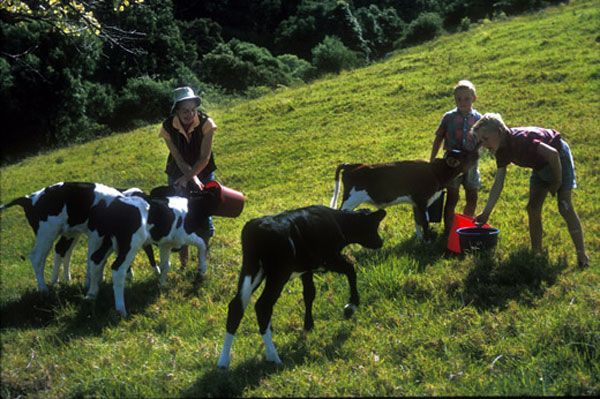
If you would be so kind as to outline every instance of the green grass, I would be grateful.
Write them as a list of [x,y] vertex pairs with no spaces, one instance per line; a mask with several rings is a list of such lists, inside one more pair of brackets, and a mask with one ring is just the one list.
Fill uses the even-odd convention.
[[[216,218],[217,235],[211,243],[207,280],[198,286],[191,270],[169,273],[167,286],[161,290],[142,253],[134,261],[135,281],[126,286],[127,320],[117,317],[108,271],[95,308],[84,302],[85,245],[81,242],[73,257],[73,282],[53,288],[48,298],[39,297],[28,256],[34,237],[19,207],[2,211],[0,244],[1,396],[42,398],[243,396],[562,395],[600,394],[600,273],[598,265],[600,200],[598,175],[600,80],[600,12],[597,1],[577,1],[502,22],[487,22],[465,33],[444,36],[423,46],[402,50],[387,60],[293,89],[281,89],[260,99],[208,111],[219,126],[214,143],[219,176],[226,185],[244,192],[247,202],[239,219]],[[316,278],[315,329],[305,334],[300,280],[288,283],[273,314],[274,340],[284,366],[267,365],[253,310],[255,294],[237,333],[229,372],[215,368],[224,335],[227,306],[234,294],[241,262],[239,232],[248,219],[312,204],[330,204],[335,166],[341,162],[368,162],[428,158],[435,129],[444,112],[454,107],[451,89],[463,77],[474,82],[479,93],[475,106],[480,112],[500,112],[509,126],[538,125],[562,131],[574,154],[579,188],[573,192],[573,202],[582,220],[592,266],[584,271],[575,267],[575,253],[565,225],[550,197],[544,209],[544,255],[530,253],[526,211],[529,171],[510,166],[507,184],[489,223],[501,229],[499,246],[491,256],[446,257],[441,237],[429,244],[416,241],[410,206],[391,207],[381,227],[385,247],[375,252],[352,245],[344,252],[356,262],[361,305],[352,319],[344,321],[341,311],[349,296],[345,277],[326,273]],[[0,170],[2,203],[58,181],[95,181],[118,187],[136,186],[148,190],[167,181],[163,171],[167,152],[156,125],[29,158]],[[482,209],[493,180],[495,162],[486,154],[480,163],[483,185],[478,209]]]

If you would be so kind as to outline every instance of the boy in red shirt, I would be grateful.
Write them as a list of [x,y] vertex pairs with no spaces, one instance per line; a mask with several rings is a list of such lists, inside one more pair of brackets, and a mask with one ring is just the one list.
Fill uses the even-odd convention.
[[573,207],[571,200],[571,192],[576,185],[573,159],[568,145],[561,137],[560,133],[554,130],[535,127],[507,128],[499,114],[487,113],[472,128],[479,142],[495,154],[498,169],[484,210],[474,218],[475,223],[486,223],[502,191],[507,167],[510,163],[533,169],[530,179],[530,192],[527,207],[531,244],[534,251],[542,251],[542,207],[548,192],[557,197],[558,208],[561,215],[567,224],[568,230],[575,246],[579,266],[584,267],[589,266],[589,258],[585,250],[583,229],[578,215]]

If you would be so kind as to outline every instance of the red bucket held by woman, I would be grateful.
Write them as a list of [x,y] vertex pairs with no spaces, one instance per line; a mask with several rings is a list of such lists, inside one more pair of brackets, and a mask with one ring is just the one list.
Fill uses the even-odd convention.
[[214,215],[234,218],[240,215],[244,206],[244,195],[240,192],[220,184],[216,181],[211,181],[205,184],[205,188],[214,188],[218,190],[219,202],[216,209],[213,214]]

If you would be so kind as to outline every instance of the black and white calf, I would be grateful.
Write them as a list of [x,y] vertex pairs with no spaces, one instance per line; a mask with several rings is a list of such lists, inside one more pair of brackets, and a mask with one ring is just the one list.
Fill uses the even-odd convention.
[[[103,266],[111,252],[116,252],[116,260],[111,267],[113,272],[113,286],[115,294],[115,305],[120,314],[125,316],[124,289],[126,265],[130,265],[136,254],[141,248],[147,249],[151,245],[158,245],[160,252],[160,284],[164,285],[169,268],[171,251],[185,245],[193,245],[199,248],[199,271],[202,276],[206,271],[205,255],[206,245],[201,236],[201,222],[215,210],[219,200],[213,190],[207,189],[189,198],[173,196],[154,195],[135,197],[125,197],[122,202],[129,198],[132,203],[145,205],[136,209],[130,207],[100,209],[93,216],[90,223],[94,230],[100,232],[99,237],[93,236],[94,240],[101,240],[102,244],[96,252],[97,258],[93,259],[90,286],[87,297],[92,300],[96,297],[101,279]],[[117,220],[109,215],[119,213]],[[124,216],[121,212],[127,212]]]
[[313,273],[321,271],[331,271],[347,275],[350,288],[350,301],[344,308],[345,317],[350,317],[359,304],[359,297],[356,285],[356,273],[351,262],[340,253],[347,244],[356,243],[368,248],[380,248],[383,242],[378,233],[378,227],[386,213],[382,210],[374,212],[364,209],[356,211],[341,211],[317,205],[250,220],[244,227],[241,235],[243,255],[243,262],[240,274],[237,293],[229,304],[224,345],[217,366],[224,368],[229,366],[231,349],[236,331],[252,294],[265,279],[265,287],[255,306],[259,329],[266,347],[266,360],[281,363],[272,340],[271,319],[273,308],[286,282],[295,276],[301,276],[303,285],[303,294],[305,305],[305,315],[304,328],[309,331],[313,326],[312,305],[315,295]]
[[[65,255],[56,257],[53,271],[52,282],[56,281],[60,264],[69,262],[77,237],[82,234],[91,234],[88,224],[91,210],[102,202],[107,207],[116,199],[125,196],[120,192],[113,188],[97,183],[67,182],[60,182],[42,189],[32,194],[17,198],[5,205],[0,206],[0,210],[19,204],[24,210],[27,219],[35,235],[35,243],[29,256],[34,270],[39,290],[46,293],[48,289],[44,279],[44,267],[46,258],[54,242],[60,236],[64,238],[57,251]],[[88,259],[93,256],[93,247],[98,244],[94,242],[89,246]],[[68,279],[70,274],[66,266],[65,275]]]
[[[105,264],[110,254],[115,251],[116,257],[111,266],[116,308],[122,315],[126,315],[124,296],[125,277],[137,252],[144,247],[153,263],[150,244],[158,245],[161,251],[160,282],[164,284],[169,265],[169,256],[171,249],[180,247],[185,244],[198,246],[203,254],[206,248],[204,241],[200,238],[198,221],[213,211],[218,203],[217,195],[211,190],[205,190],[193,198],[148,196],[135,189],[121,191],[98,183],[62,182],[47,187],[32,194],[15,199],[4,206],[0,206],[0,210],[16,205],[23,206],[26,217],[36,236],[35,243],[30,257],[40,292],[48,292],[44,278],[44,267],[47,256],[56,238],[61,237],[57,244],[53,272],[53,281],[58,277],[60,264],[64,265],[64,278],[69,279],[69,264],[74,245],[81,234],[88,235],[88,252],[86,282],[88,286],[87,299],[94,300],[97,295]],[[206,270],[204,256],[199,256],[201,274]]]
[[[54,247],[54,263],[50,280],[50,284],[54,284],[58,281],[67,282],[71,280],[70,268],[72,253],[80,237],[80,234],[73,233],[68,236],[61,236]],[[116,189],[125,196],[144,196],[143,191],[137,188],[131,188],[127,189]],[[151,266],[160,275],[160,271],[155,262],[151,246],[145,246],[144,248]],[[89,273],[86,273],[85,282],[86,289],[89,288]],[[133,271],[130,267],[128,271],[128,276],[131,280],[133,277]],[[61,266],[63,271],[62,278],[59,278]]]
[[446,152],[444,159],[437,158],[431,163],[421,160],[410,160],[386,163],[366,164],[342,164],[337,167],[335,175],[335,186],[331,204],[332,209],[336,207],[340,186],[340,172],[344,189],[340,209],[353,209],[363,203],[367,203],[382,209],[389,206],[402,203],[412,204],[416,228],[417,236],[428,240],[430,235],[428,221],[426,215],[427,208],[441,195],[443,189],[455,178],[475,165],[479,157],[478,150],[469,152],[455,150]]
[[198,250],[198,270],[202,278],[206,273],[206,258],[207,244],[203,238],[206,234],[204,222],[208,216],[213,215],[219,203],[218,192],[213,188],[206,188],[201,191],[188,194],[184,197],[171,187],[162,186],[153,189],[147,199],[150,205],[150,209],[148,217],[149,240],[147,246],[152,244],[159,247],[160,255],[160,282],[163,286],[166,281],[166,275],[170,267],[170,255],[172,251],[180,249],[183,245],[195,246]]

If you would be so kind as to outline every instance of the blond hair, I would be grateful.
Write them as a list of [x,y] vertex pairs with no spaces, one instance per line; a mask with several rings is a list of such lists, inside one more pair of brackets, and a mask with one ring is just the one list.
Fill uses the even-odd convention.
[[504,132],[509,130],[505,124],[500,114],[496,113],[486,113],[474,124],[472,128],[472,132],[476,133],[480,130],[490,131],[497,130]]
[[472,82],[471,82],[467,80],[461,80],[455,85],[454,90],[455,94],[457,90],[466,88],[470,91],[474,98],[475,96],[476,98],[476,91],[475,87]]

